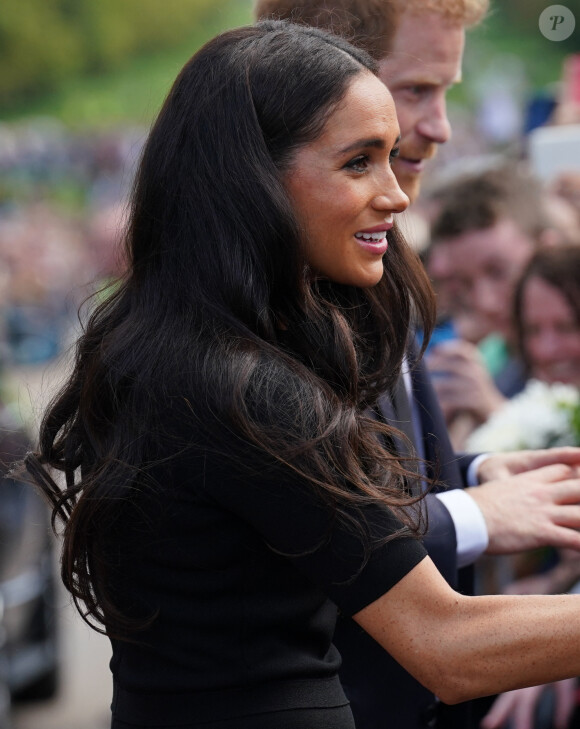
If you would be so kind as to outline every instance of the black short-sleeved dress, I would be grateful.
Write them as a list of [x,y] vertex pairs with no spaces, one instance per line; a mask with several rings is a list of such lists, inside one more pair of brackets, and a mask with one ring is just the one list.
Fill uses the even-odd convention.
[[[247,462],[242,469],[226,456],[230,433],[218,444],[215,437],[202,448],[186,448],[152,470],[137,499],[122,508],[121,517],[111,526],[109,559],[111,592],[125,613],[139,617],[154,616],[147,628],[132,634],[130,642],[113,638],[113,729],[134,727],[232,729],[354,729],[351,712],[337,677],[340,658],[331,641],[338,609],[350,616],[382,595],[426,556],[420,541],[399,537],[373,550],[366,561],[364,539],[338,522],[306,483],[287,469],[253,460],[251,446],[247,447]],[[366,508],[364,534],[372,540],[393,532],[401,525],[386,508]]]

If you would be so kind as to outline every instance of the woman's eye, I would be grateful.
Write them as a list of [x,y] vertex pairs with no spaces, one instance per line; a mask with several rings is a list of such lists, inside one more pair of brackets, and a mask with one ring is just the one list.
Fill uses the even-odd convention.
[[361,155],[351,160],[345,165],[345,169],[348,169],[357,172],[363,172],[367,171],[369,159],[367,155]]

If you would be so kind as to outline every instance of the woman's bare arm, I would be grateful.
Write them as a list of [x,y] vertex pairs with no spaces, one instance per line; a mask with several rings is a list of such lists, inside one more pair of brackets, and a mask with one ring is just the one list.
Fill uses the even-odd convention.
[[430,559],[427,557],[386,594],[353,616],[356,621],[416,678],[445,702],[450,704],[521,687],[540,684],[580,675],[580,595],[466,597],[452,590],[442,577]]

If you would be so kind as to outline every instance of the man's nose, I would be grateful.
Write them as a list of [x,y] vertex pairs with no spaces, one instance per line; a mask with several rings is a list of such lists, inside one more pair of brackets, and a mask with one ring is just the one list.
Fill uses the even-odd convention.
[[416,131],[422,136],[437,144],[444,144],[451,138],[451,127],[447,115],[446,102],[443,94],[425,108],[425,112],[417,124]]

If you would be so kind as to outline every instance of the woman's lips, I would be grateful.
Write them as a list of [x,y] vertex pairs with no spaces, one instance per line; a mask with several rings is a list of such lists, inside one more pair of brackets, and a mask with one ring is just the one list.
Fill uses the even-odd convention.
[[388,249],[388,242],[386,236],[378,241],[355,238],[358,245],[365,250],[371,253],[382,256]]
[[382,232],[386,232],[392,228],[394,223],[393,215],[391,215],[381,223],[373,227],[368,228],[357,231],[356,235],[367,234],[367,235],[374,234]]
[[[387,234],[387,230],[383,227],[382,229],[375,231],[371,231],[376,235],[372,238],[368,237],[367,238],[361,237],[363,234],[362,230],[359,234],[354,236],[357,243],[363,249],[376,255],[383,255],[386,251],[388,247]],[[364,235],[369,235],[369,231],[364,231]]]

